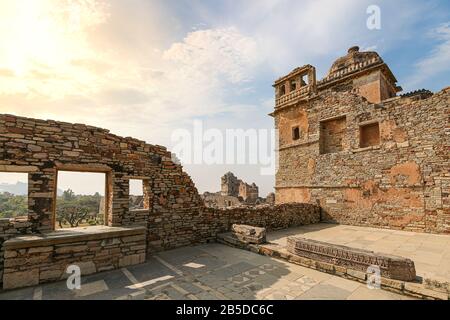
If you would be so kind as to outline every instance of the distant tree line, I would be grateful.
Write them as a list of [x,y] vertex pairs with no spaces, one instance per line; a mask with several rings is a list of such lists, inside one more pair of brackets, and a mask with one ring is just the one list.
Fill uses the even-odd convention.
[[62,195],[57,197],[56,216],[56,220],[60,228],[104,224],[104,210],[102,204],[102,197],[98,192],[93,195],[77,195],[70,189],[64,191]]
[[11,218],[19,216],[27,216],[28,212],[27,196],[23,195],[15,195],[8,192],[2,192],[0,195],[0,218]]
[[[102,202],[103,197],[98,192],[93,195],[76,195],[71,189],[67,189],[61,195],[57,197],[56,214],[56,221],[59,228],[84,226],[104,224],[104,206]],[[27,196],[23,195],[16,195],[6,192],[0,193],[0,218],[11,218],[19,216],[26,216],[28,212]]]

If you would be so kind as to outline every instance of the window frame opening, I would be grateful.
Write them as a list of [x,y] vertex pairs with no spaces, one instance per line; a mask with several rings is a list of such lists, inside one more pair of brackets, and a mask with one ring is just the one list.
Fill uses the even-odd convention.
[[[128,179],[128,186],[129,194],[128,192],[129,200],[129,209],[130,211],[141,210],[145,210],[145,184],[145,180],[140,178],[130,177]],[[137,195],[135,194],[131,194],[132,184],[131,186],[132,181],[139,181],[140,183],[141,194]],[[131,207],[131,197],[142,197],[141,201],[141,205],[138,207]]]
[[[24,202],[24,212],[22,213],[19,208],[19,214],[14,214],[7,216],[3,216],[3,212],[0,218],[1,219],[13,219],[28,220],[29,210],[29,172],[11,171],[0,171],[0,177],[2,174],[19,175],[25,177],[26,191],[24,194],[16,194],[11,192],[5,191],[0,191],[2,197],[6,192],[12,198],[13,198],[10,204],[6,204],[6,207],[20,205],[17,201]],[[19,183],[23,183],[21,178],[16,180],[16,186]],[[0,179],[0,184],[4,183]],[[1,206],[2,208],[4,204],[2,202]],[[20,199],[24,196],[24,200]],[[11,185],[10,182],[6,184]],[[3,200],[3,197],[0,199]],[[10,209],[13,210],[13,208]]]
[[284,96],[286,93],[286,89],[285,84],[282,84],[279,88],[279,97]]
[[[344,151],[344,142],[346,138],[348,128],[347,125],[347,115],[343,115],[319,121],[320,134],[319,135],[319,154],[321,155],[337,153]],[[328,143],[331,142],[330,137],[330,128],[334,128],[339,125],[342,125],[342,132],[338,132],[340,135],[340,143],[338,148],[337,145],[332,144]],[[336,132],[331,132],[331,135],[336,134]],[[336,148],[331,148],[334,146]],[[331,123],[335,123],[334,125]]]
[[[111,197],[112,181],[111,170],[107,170],[84,168],[78,168],[74,169],[68,168],[57,168],[55,171],[55,184],[54,186],[52,224],[53,230],[68,230],[76,228],[84,228],[88,227],[109,226],[109,221],[111,202]],[[103,223],[99,224],[91,225],[79,225],[72,227],[58,227],[59,223],[57,219],[58,201],[58,182],[59,172],[85,173],[104,174],[104,179],[103,212]]]
[[[377,121],[375,122],[365,123],[359,125],[359,148],[366,148],[370,147],[379,146],[381,143],[381,139],[379,122]],[[371,137],[375,132],[376,138],[377,139],[372,139]],[[373,128],[377,128],[374,131]],[[371,141],[375,140],[375,142]]]
[[300,130],[299,126],[295,126],[293,127],[292,128],[292,141],[296,141],[300,140]]

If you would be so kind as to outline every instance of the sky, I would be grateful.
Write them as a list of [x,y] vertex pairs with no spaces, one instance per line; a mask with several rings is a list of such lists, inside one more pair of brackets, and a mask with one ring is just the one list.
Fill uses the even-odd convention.
[[[438,91],[450,84],[450,1],[398,0],[394,1],[334,0],[245,0],[240,1],[216,0],[207,1],[193,0],[0,0],[0,112],[38,118],[84,123],[108,129],[115,134],[133,137],[174,149],[173,132],[181,128],[193,132],[193,121],[201,121],[205,129],[273,129],[273,118],[268,116],[274,106],[273,81],[296,67],[311,63],[316,67],[318,80],[324,76],[335,59],[345,54],[349,47],[357,45],[363,50],[376,50],[388,64],[405,92],[422,88]],[[200,191],[219,191],[220,177],[229,170],[244,180],[259,185],[262,197],[273,190],[274,175],[261,174],[260,166],[252,164],[196,164],[182,163]],[[93,180],[72,181],[74,192],[87,194],[99,190],[101,182]],[[377,5],[381,11],[380,29],[368,29],[366,22],[369,17],[366,10],[371,5]]]

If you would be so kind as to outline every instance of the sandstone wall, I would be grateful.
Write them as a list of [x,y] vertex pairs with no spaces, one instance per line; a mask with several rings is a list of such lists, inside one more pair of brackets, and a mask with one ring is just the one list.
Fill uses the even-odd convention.
[[31,223],[27,221],[27,217],[22,218],[11,219],[7,218],[0,219],[0,285],[2,282],[3,277],[4,255],[4,245],[3,247],[4,242],[17,236],[29,233],[31,233]]
[[149,222],[148,226],[149,234],[148,251],[158,251],[198,243],[211,242],[216,240],[217,234],[229,231],[232,224],[245,224],[260,227],[264,227],[268,230],[274,230],[320,222],[320,208],[315,205],[304,203],[291,203],[289,204],[271,206],[269,205],[264,205],[252,207],[243,207],[228,209],[203,208],[197,211],[187,211],[182,215],[174,215],[169,213],[162,213],[152,214],[149,218]]
[[112,226],[133,223],[128,215],[129,179],[135,177],[149,178],[150,184],[147,191],[150,195],[147,205],[153,207],[156,211],[165,208],[175,211],[179,209],[201,204],[201,200],[193,183],[188,175],[182,171],[182,167],[171,160],[171,154],[163,147],[149,144],[129,137],[123,138],[112,134],[107,130],[81,124],[73,124],[48,120],[38,120],[0,114],[0,171],[19,172],[27,172],[29,176],[29,220],[32,224],[33,231],[48,231],[53,229],[53,218],[56,170],[105,172],[107,176],[108,192],[107,196],[108,224]]
[[[320,221],[320,208],[309,204],[298,204],[224,210],[206,208],[189,176],[183,171],[181,166],[171,161],[171,154],[163,147],[149,144],[129,137],[125,138],[117,136],[104,129],[78,124],[32,119],[8,115],[0,115],[0,171],[28,173],[28,194],[29,214],[26,218],[0,220],[0,274],[5,271],[3,277],[6,287],[11,288],[16,282],[22,286],[60,279],[64,268],[67,264],[81,261],[89,266],[96,266],[88,270],[100,271],[121,266],[124,259],[131,264],[142,262],[145,257],[142,253],[216,240],[217,233],[227,231],[233,223],[250,224],[275,229]],[[104,237],[103,232],[93,234],[94,239],[82,240],[64,236],[64,230],[53,231],[55,222],[55,204],[57,185],[57,172],[62,171],[103,172],[106,176],[106,194],[105,198],[107,226],[111,228],[145,226],[145,240],[137,244],[125,244],[126,240],[112,237],[112,244],[96,237]],[[144,209],[129,210],[129,179],[143,179]],[[64,239],[64,244],[50,242],[41,246],[25,237],[24,245],[18,249],[13,246],[18,236],[29,234],[34,237],[56,232],[59,240]],[[23,277],[28,280],[19,281]]]
[[67,237],[58,236],[53,238],[51,234],[40,239],[32,236],[19,237],[5,243],[3,289],[9,289],[40,284],[47,282],[60,280],[69,277],[66,271],[68,266],[75,265],[79,267],[82,275],[90,274],[144,262],[146,253],[146,228],[112,230],[99,228],[95,233],[83,234],[73,232]]
[[[3,269],[3,243],[9,239],[21,234],[28,233],[36,234],[51,232],[54,228],[55,216],[56,179],[58,170],[101,172],[106,174],[106,209],[108,226],[147,225],[149,213],[168,213],[182,215],[184,211],[196,210],[203,204],[191,179],[182,169],[180,165],[174,163],[171,159],[171,153],[163,147],[149,144],[129,137],[125,138],[114,135],[107,130],[86,125],[44,120],[32,119],[2,114],[0,118],[0,171],[28,173],[28,195],[29,213],[27,219],[9,219],[0,221],[0,274]],[[129,210],[129,178],[143,179],[146,210]]]
[[[299,202],[319,203],[323,210],[325,219],[340,222],[340,223],[440,233],[450,233],[450,201],[449,118],[450,88],[447,88],[427,99],[395,98],[380,104],[372,104],[362,97],[345,91],[339,92],[335,89],[322,91],[316,98],[275,114],[276,127],[280,130],[280,137],[288,137],[292,126],[297,125],[306,129],[300,140],[294,141],[285,138],[280,140],[280,166],[276,178],[276,203]],[[323,121],[345,117],[345,131],[342,138],[342,151],[321,154],[321,139],[320,128]],[[380,145],[360,149],[360,125],[375,123],[379,123],[380,137]],[[302,117],[292,117],[296,114]]]

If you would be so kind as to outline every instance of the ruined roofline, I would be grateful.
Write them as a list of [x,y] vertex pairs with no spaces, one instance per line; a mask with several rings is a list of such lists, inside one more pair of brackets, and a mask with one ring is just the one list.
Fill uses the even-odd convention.
[[[319,90],[338,83],[349,78],[359,74],[365,72],[378,68],[385,72],[386,75],[392,83],[397,83],[398,81],[386,63],[380,58],[378,59],[375,58],[365,62],[359,63],[344,69],[340,70],[334,74],[328,75],[321,79],[317,81],[317,87]],[[308,64],[301,67],[297,67],[287,75],[280,78],[276,80],[272,86],[274,87],[282,83],[290,78],[302,73],[306,72],[310,68],[314,68],[312,65]],[[397,86],[396,88],[398,92],[402,91],[401,87]]]
[[284,82],[290,78],[304,73],[311,69],[311,68],[315,68],[312,65],[308,64],[300,67],[298,67],[294,69],[288,74],[284,76],[277,79],[272,86],[274,87]]
[[102,133],[106,134],[110,137],[119,140],[125,140],[131,143],[145,145],[149,147],[158,149],[162,152],[166,153],[169,152],[165,146],[154,144],[147,143],[146,141],[135,138],[129,136],[125,137],[117,135],[112,133],[107,129],[90,125],[79,123],[73,123],[49,119],[45,120],[44,119],[32,118],[10,114],[6,114],[0,113],[0,121],[8,122],[8,118],[18,120],[28,124],[42,125],[46,126],[51,125],[56,125],[62,128],[66,127],[71,127],[75,129],[85,128],[85,130],[93,130]]
[[334,74],[325,77],[318,81],[317,82],[317,86],[318,90],[322,90],[328,87],[333,86],[346,80],[371,71],[378,69],[382,71],[384,75],[388,78],[389,82],[395,90],[396,92],[400,92],[403,90],[401,86],[397,86],[396,83],[398,82],[390,69],[387,64],[382,61],[373,60],[366,62],[357,64],[344,69]]
[[[312,85],[314,87],[313,94],[317,90],[323,90],[328,87],[336,85],[351,78],[357,77],[367,72],[376,70],[380,70],[386,78],[387,82],[391,87],[393,92],[399,93],[403,90],[397,83],[398,81],[389,67],[377,53],[373,51],[360,52],[359,47],[355,46],[348,50],[347,55],[339,58],[334,61],[327,75],[321,79],[308,84],[307,86],[301,89],[305,92],[298,93],[299,89],[295,90],[294,92],[303,97],[309,95],[306,88]],[[309,70],[313,69],[315,74],[315,67],[309,64],[296,68],[288,74],[278,79],[274,82],[273,87],[278,87],[287,81],[305,73]],[[279,105],[285,104],[286,103],[280,100]],[[278,99],[284,99],[281,95]],[[285,96],[284,100],[288,99]]]
[[[396,101],[401,101],[413,98],[416,96],[407,94],[397,96],[384,100],[379,103],[369,103],[369,107],[371,105],[385,105],[390,104]],[[276,114],[285,110],[293,107],[297,105],[299,101],[292,101],[292,102],[281,107],[276,109],[268,114],[268,116],[275,117]],[[432,98],[433,96],[443,94],[450,91],[450,86],[448,86],[436,92],[431,92],[431,95],[422,98],[419,100],[426,100]],[[325,90],[318,91],[318,94],[308,98],[308,101],[314,100],[319,98],[326,90],[330,90],[330,88],[323,89]],[[367,99],[360,95],[349,91],[347,92],[341,92],[341,94],[345,94],[350,95],[361,98],[367,101]],[[420,89],[416,91],[421,91]]]

